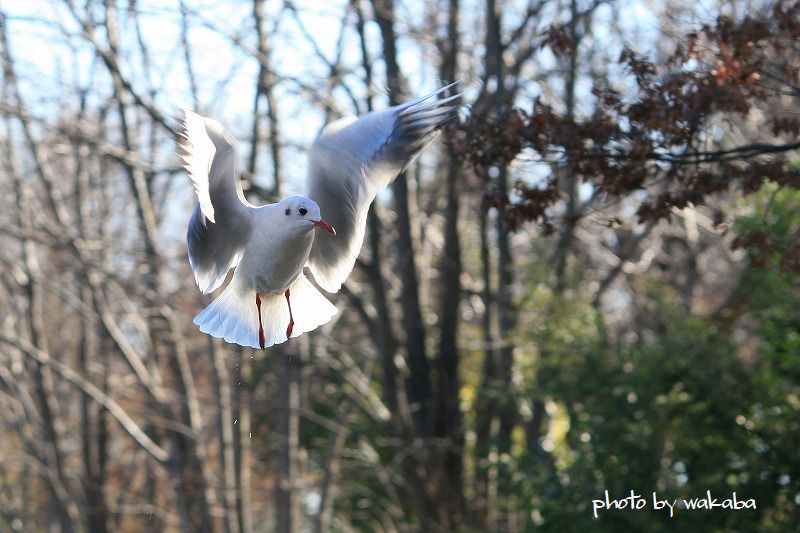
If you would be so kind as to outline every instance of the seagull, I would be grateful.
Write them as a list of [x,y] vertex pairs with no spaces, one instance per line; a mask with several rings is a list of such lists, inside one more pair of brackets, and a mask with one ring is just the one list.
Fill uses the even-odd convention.
[[184,109],[177,149],[197,197],[187,232],[188,259],[198,287],[206,295],[220,288],[231,268],[235,268],[232,279],[221,294],[193,319],[202,332],[241,346],[264,349],[310,331],[328,322],[338,310],[303,273],[307,266],[317,286],[329,293],[337,293],[352,270],[362,245],[368,210],[376,195],[389,185],[434,138],[440,128],[457,118],[459,94],[442,96],[454,83],[415,100],[377,112],[337,120],[324,128],[309,150],[306,196],[290,196],[276,203],[256,207],[245,199],[239,178],[237,141],[218,121]]

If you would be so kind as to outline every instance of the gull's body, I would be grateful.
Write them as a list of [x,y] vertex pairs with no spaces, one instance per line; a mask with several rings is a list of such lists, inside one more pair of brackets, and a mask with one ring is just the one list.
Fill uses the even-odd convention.
[[[285,217],[284,202],[271,204],[254,210],[254,227],[266,229],[261,232],[252,232],[245,248],[246,251],[234,273],[234,279],[259,293],[283,293],[299,276],[308,259],[314,239],[314,233],[299,225],[290,225],[282,232],[265,231],[267,229],[279,226]],[[296,204],[303,201],[297,197],[292,197]]]
[[220,123],[186,110],[184,122],[184,140],[179,144],[188,174],[198,196],[187,234],[189,260],[199,287],[206,295],[221,286],[230,268],[236,268],[230,284],[194,321],[203,332],[245,346],[265,348],[312,330],[330,320],[337,310],[302,274],[307,265],[317,284],[328,292],[337,292],[353,268],[363,240],[367,212],[377,193],[388,185],[432,139],[439,127],[456,117],[455,97],[436,99],[448,86],[423,98],[379,112],[342,119],[326,127],[310,149],[307,197],[290,197],[273,204],[257,207],[246,202],[239,182],[236,141]]

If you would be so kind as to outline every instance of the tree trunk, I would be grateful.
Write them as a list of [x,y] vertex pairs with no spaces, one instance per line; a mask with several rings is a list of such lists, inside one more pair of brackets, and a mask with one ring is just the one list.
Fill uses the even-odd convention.
[[[430,371],[425,342],[425,330],[423,325],[419,293],[419,284],[414,257],[415,251],[412,234],[406,173],[401,173],[392,185],[397,217],[395,228],[397,235],[396,249],[397,261],[396,269],[400,274],[403,289],[401,299],[403,314],[402,324],[406,335],[405,342],[409,371],[409,376],[406,382],[406,391],[414,425],[420,435],[430,435],[431,431],[430,417],[431,389]],[[372,0],[374,14],[382,35],[384,58],[386,64],[387,80],[390,91],[390,104],[395,105],[400,103],[404,94],[402,78],[397,61],[396,35],[394,29],[394,4],[392,0]]]
[[[438,477],[440,502],[440,524],[447,530],[454,531],[459,529],[464,516],[463,481],[463,446],[464,442],[460,404],[459,350],[457,340],[460,311],[462,265],[459,232],[461,172],[452,146],[448,143],[444,160],[446,186],[444,236],[444,252],[439,265],[440,295],[439,319],[440,333],[436,365],[437,386],[436,391],[438,409],[435,418],[435,435],[445,440],[445,445],[438,460],[440,473]],[[459,42],[458,28],[459,0],[450,0],[446,41],[439,77],[448,82],[456,78],[456,65]]]
[[486,528],[491,521],[491,514],[494,503],[490,497],[493,492],[490,486],[493,478],[490,474],[490,458],[492,431],[492,426],[496,416],[496,396],[493,391],[497,386],[496,379],[497,365],[495,356],[493,327],[494,307],[494,299],[492,287],[492,273],[491,253],[489,245],[489,235],[488,212],[486,206],[481,205],[479,216],[480,248],[482,283],[481,297],[484,307],[482,322],[483,341],[485,346],[481,377],[477,393],[475,423],[476,442],[475,447],[475,503],[473,510],[475,523],[481,528]]
[[212,360],[213,368],[212,375],[218,414],[217,416],[218,424],[217,430],[220,436],[219,460],[223,494],[224,523],[225,533],[241,533],[245,531],[241,526],[242,521],[237,509],[237,479],[235,453],[234,423],[232,406],[231,375],[226,366],[225,352],[219,348],[219,342],[209,337],[207,341]]
[[290,533],[297,531],[300,525],[298,519],[299,510],[296,489],[297,459],[299,444],[299,383],[300,365],[299,356],[283,348],[272,355],[275,359],[277,387],[275,407],[275,427],[274,432],[277,450],[276,465],[275,508],[276,531],[280,533]]

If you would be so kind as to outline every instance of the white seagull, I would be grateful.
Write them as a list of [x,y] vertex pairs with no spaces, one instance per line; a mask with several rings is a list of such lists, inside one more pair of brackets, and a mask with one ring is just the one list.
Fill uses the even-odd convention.
[[368,209],[375,197],[433,140],[439,128],[457,117],[459,95],[440,97],[453,83],[419,99],[359,117],[342,118],[328,125],[310,148],[306,197],[293,196],[269,205],[253,206],[244,197],[239,179],[237,144],[233,136],[218,122],[185,109],[178,149],[198,198],[190,220],[187,236],[188,258],[198,286],[205,295],[221,286],[230,268],[236,267],[231,282],[210,305],[193,319],[201,331],[231,343],[262,349],[298,336],[328,322],[337,310],[302,273],[307,265],[317,285],[329,293],[337,292],[352,270],[362,245]]

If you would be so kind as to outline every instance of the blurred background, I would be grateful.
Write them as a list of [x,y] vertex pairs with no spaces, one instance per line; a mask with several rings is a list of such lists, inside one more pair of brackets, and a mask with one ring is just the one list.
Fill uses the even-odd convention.
[[[0,531],[388,531],[792,531],[800,524],[800,165],[800,3],[788,1],[566,0],[251,0],[1,0],[0,5],[0,439]],[[343,291],[331,297],[340,311],[330,324],[276,349],[257,351],[222,343],[197,332],[191,320],[210,300],[196,289],[183,242],[195,196],[174,151],[181,106],[218,119],[238,138],[241,176],[250,202],[263,203],[304,190],[305,150],[328,121],[418,97],[451,80],[461,80],[462,116],[375,202],[362,254]],[[755,499],[756,510],[620,510],[593,515],[592,503],[608,490],[611,497],[681,498]]]

